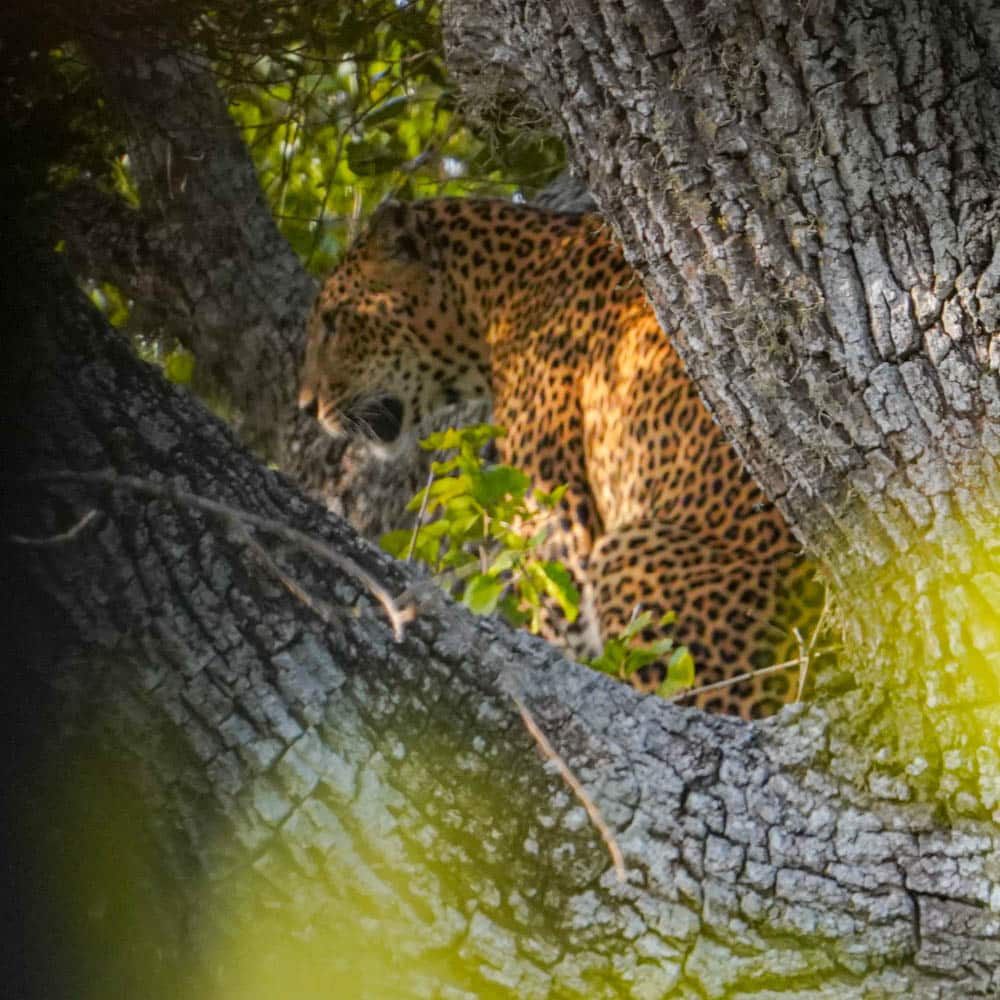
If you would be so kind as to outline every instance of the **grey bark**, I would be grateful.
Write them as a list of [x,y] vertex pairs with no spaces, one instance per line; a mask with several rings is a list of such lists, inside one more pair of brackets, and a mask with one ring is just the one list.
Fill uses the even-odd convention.
[[[127,843],[137,856],[109,860],[111,872],[126,871],[139,901],[99,878],[73,880],[78,953],[59,935],[38,995],[77,995],[81,983],[103,995],[182,995],[238,977],[239,960],[261,960],[260,977],[285,946],[315,977],[316,996],[337,985],[358,997],[518,996],[531,997],[995,996],[1000,987],[1000,843],[993,823],[969,818],[942,824],[937,808],[914,799],[906,778],[838,745],[829,713],[804,707],[761,726],[706,716],[649,699],[566,661],[537,640],[468,615],[432,590],[420,591],[419,614],[396,644],[382,611],[355,577],[261,531],[245,532],[171,497],[171,490],[200,494],[325,538],[396,594],[415,581],[238,447],[228,429],[134,358],[56,268],[31,263],[15,284],[26,300],[15,312],[18,465],[4,539],[21,569],[10,598],[21,619],[21,649],[8,674],[20,736],[17,828],[34,833],[23,870],[74,871]],[[596,831],[521,724],[514,699],[524,703],[599,806],[623,852],[628,881],[618,884]],[[144,478],[167,491],[154,497],[106,485],[44,480],[46,471],[110,469]],[[155,927],[155,941],[121,942],[122,896],[132,908],[130,926]],[[327,623],[288,591],[288,581],[332,609]],[[93,508],[100,517],[68,539],[54,540]],[[74,815],[63,803],[77,783],[85,805]],[[27,923],[49,941],[52,924]],[[10,545],[10,533],[37,541]],[[848,699],[829,711],[853,711]]]

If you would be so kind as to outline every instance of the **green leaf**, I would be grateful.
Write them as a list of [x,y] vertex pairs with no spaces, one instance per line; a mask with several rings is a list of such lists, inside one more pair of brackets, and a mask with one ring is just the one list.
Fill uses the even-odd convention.
[[643,631],[651,626],[652,622],[652,616],[651,612],[645,611],[634,616],[622,632],[620,637],[626,641],[630,640],[640,635]]
[[521,553],[511,548],[505,548],[500,553],[493,561],[489,568],[489,574],[496,575],[506,572],[515,567],[521,558]]
[[167,379],[172,383],[185,385],[190,383],[194,372],[195,360],[193,354],[179,347],[178,349],[167,354],[164,360],[164,372]]
[[550,509],[556,506],[568,490],[568,484],[562,484],[550,492],[546,492],[541,490],[535,490],[535,498],[539,505],[546,509]]
[[420,491],[407,505],[407,510],[418,511],[423,507],[426,499],[426,507],[428,511],[433,511],[459,497],[471,492],[472,484],[468,478],[460,475],[435,479],[430,486]]
[[662,655],[658,652],[646,647],[631,647],[628,651],[625,664],[624,663],[625,676],[630,676],[640,669],[653,663],[662,658]]
[[473,493],[473,483],[470,477],[462,474],[435,480],[431,485],[428,491],[428,496],[430,500],[444,503],[458,496]]
[[484,574],[477,574],[468,581],[461,601],[473,612],[479,614],[491,614],[496,608],[504,590],[503,582],[491,576]]
[[533,624],[536,617],[536,613],[541,604],[541,594],[532,579],[530,574],[526,573],[517,580],[516,588],[521,598],[521,603],[531,612]]
[[482,424],[459,429],[453,428],[431,434],[419,443],[422,448],[429,451],[459,449],[465,444],[470,445],[477,452],[490,441],[506,434],[505,429],[494,425]]
[[474,484],[473,491],[478,501],[488,508],[502,500],[509,495],[515,498],[523,497],[531,479],[524,473],[512,467],[504,465],[496,465],[484,471],[478,484]]
[[640,647],[651,652],[658,658],[666,657],[674,647],[674,639],[668,638],[661,639]]
[[459,462],[458,458],[453,458],[446,461],[438,462],[432,462],[431,471],[435,477],[440,477],[451,473],[459,468]]
[[460,546],[450,546],[441,558],[436,567],[439,572],[462,568],[471,564],[478,564],[479,561],[477,557]]
[[396,558],[403,558],[408,551],[413,534],[412,530],[396,530],[382,534],[379,539],[379,545],[386,552]]
[[580,595],[578,590],[569,571],[561,562],[547,561],[539,564],[543,575],[543,587],[548,596],[557,602],[570,624],[575,621],[579,613]]
[[668,664],[666,677],[657,690],[658,694],[667,697],[683,689],[690,687],[694,683],[695,663],[687,646],[680,646],[674,652]]
[[427,490],[431,487],[426,487],[414,495],[413,499],[406,505],[406,509],[415,511],[420,510],[424,503],[424,498],[427,494]]
[[545,525],[525,541],[525,549],[534,549],[541,545],[546,540],[550,533],[551,529],[549,525]]
[[520,602],[518,596],[508,590],[504,595],[498,606],[505,619],[514,627],[522,627],[528,624],[531,619],[531,614],[523,610],[520,606]]
[[457,508],[450,508],[443,513],[441,520],[445,527],[450,540],[453,545],[474,544],[483,540],[482,521],[482,514],[477,511],[467,511]]
[[450,428],[444,431],[432,433],[419,442],[421,448],[430,451],[441,451],[455,449],[459,447],[461,442],[460,432],[456,429]]
[[478,425],[473,425],[465,429],[465,433],[468,440],[477,450],[482,448],[491,441],[497,438],[506,436],[507,430],[501,426],[489,424],[480,424]]
[[596,658],[587,661],[588,666],[617,678],[622,677],[622,669],[627,653],[627,648],[624,642],[618,639],[610,639],[605,642],[602,653]]

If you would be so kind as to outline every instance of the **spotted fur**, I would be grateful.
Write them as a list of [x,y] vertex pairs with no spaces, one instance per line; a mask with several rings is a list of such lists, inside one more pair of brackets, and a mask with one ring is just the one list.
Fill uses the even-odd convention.
[[[638,606],[658,613],[677,610],[676,637],[692,646],[702,685],[782,660],[795,649],[790,627],[809,615],[818,595],[789,528],[737,457],[702,402],[607,226],[594,216],[558,214],[500,201],[447,199],[384,206],[320,291],[311,319],[299,402],[332,434],[361,433],[386,446],[413,431],[428,416],[463,399],[492,399],[494,421],[509,430],[500,445],[503,459],[528,471],[543,490],[569,483],[552,546],[583,584],[586,601],[601,637],[620,631]],[[703,708],[754,717],[771,713],[793,692],[795,675],[781,672],[695,697]],[[599,636],[578,631],[574,643],[594,645]]]

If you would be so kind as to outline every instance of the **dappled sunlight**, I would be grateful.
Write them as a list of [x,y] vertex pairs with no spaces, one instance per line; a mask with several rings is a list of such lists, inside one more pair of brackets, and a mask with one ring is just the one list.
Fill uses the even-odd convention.
[[985,504],[971,516],[941,516],[933,531],[868,579],[857,573],[842,603],[849,639],[846,653],[854,667],[857,684],[876,693],[882,705],[883,719],[867,733],[869,750],[897,766],[925,792],[963,811],[982,795],[982,804],[991,810],[1000,804],[997,748],[1000,744],[1000,522]]
[[[47,836],[35,838],[34,870],[44,873],[45,898],[38,910],[59,919],[34,929],[40,939],[57,938],[60,965],[50,973],[52,995],[192,1000],[264,1000],[268,998],[386,998],[446,995],[498,998],[546,996],[547,966],[561,952],[562,917],[540,889],[549,859],[539,845],[546,832],[510,809],[511,786],[522,786],[521,799],[543,773],[526,734],[523,759],[506,782],[486,782],[448,736],[423,735],[419,752],[375,754],[339,790],[329,775],[304,801],[292,802],[273,772],[255,777],[220,817],[218,792],[208,793],[179,829],[169,789],[154,793],[135,762],[87,746],[49,771]],[[594,847],[583,876],[588,883],[610,863],[596,833],[584,826],[585,848]],[[184,773],[183,762],[170,750],[161,773]],[[564,995],[586,997],[589,992],[575,967],[567,977],[580,983]],[[573,807],[564,791],[552,803],[555,812]],[[159,800],[170,823],[149,808]],[[458,768],[459,782],[445,779]]]

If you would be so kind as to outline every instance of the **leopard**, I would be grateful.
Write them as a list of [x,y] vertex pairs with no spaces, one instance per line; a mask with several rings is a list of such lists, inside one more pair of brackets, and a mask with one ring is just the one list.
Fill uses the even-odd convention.
[[[502,460],[523,469],[543,492],[565,486],[546,553],[565,562],[579,584],[584,612],[576,626],[551,629],[574,656],[597,653],[606,637],[620,634],[640,608],[659,617],[673,611],[672,638],[690,649],[697,666],[697,685],[684,697],[699,709],[753,719],[769,716],[800,694],[797,671],[780,667],[796,659],[805,625],[815,619],[823,588],[786,520],[751,475],[705,404],[607,223],[596,215],[557,212],[501,199],[437,198],[383,203],[323,283],[308,320],[298,404],[332,436],[364,436],[387,457],[431,417],[466,401],[486,401],[506,434],[496,442]],[[665,669],[661,663],[643,671],[639,687],[655,688]]]

